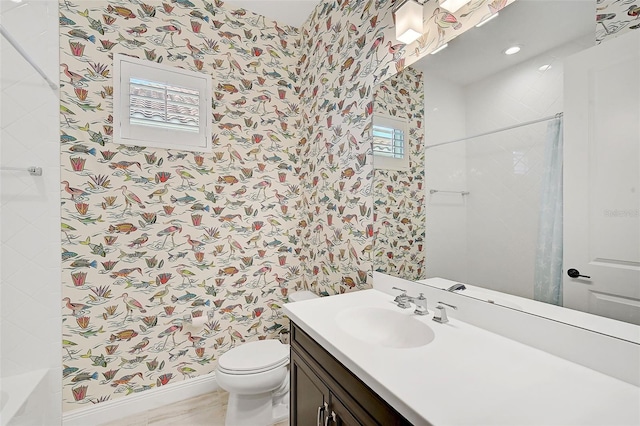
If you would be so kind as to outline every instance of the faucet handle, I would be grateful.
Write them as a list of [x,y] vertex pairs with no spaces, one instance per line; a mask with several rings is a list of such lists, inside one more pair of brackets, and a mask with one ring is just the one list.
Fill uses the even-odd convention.
[[443,302],[440,301],[436,303],[439,303],[437,304],[444,305],[451,308],[455,310],[457,310],[457,307],[453,305]]
[[443,302],[438,302],[438,306],[434,309],[436,309],[432,320],[442,324],[449,322],[447,315],[445,306],[451,307],[452,309],[457,310],[457,307]]
[[394,302],[398,304],[396,305],[401,308],[406,309],[411,307],[407,293],[408,292],[404,289],[396,287],[392,287],[392,289],[398,290],[402,292],[403,293],[395,297]]

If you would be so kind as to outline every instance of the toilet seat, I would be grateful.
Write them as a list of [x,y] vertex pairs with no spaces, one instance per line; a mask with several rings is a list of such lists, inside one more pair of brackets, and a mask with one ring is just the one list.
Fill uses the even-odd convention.
[[289,361],[289,347],[276,340],[261,340],[263,341],[250,342],[237,347],[226,352],[219,358],[218,369],[223,373],[235,375],[244,375],[261,373],[287,365]]

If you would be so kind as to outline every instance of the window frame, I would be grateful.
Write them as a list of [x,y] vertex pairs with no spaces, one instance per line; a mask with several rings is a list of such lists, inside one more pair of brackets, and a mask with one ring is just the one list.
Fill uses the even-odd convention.
[[[410,170],[409,133],[409,125],[408,121],[398,117],[385,114],[374,113],[372,120],[372,145],[374,168],[401,171],[406,171]],[[395,158],[377,153],[373,147],[375,144],[373,143],[375,127],[383,127],[391,129],[396,129],[402,131],[403,135],[403,158]]]
[[[211,75],[156,63],[120,54],[115,54],[113,62],[113,124],[114,128],[113,137],[114,143],[137,146],[201,152],[210,152],[212,148],[212,130],[211,109],[212,86]],[[199,91],[198,106],[198,132],[193,132],[160,126],[156,127],[131,123],[129,114],[130,108],[130,83],[132,78]]]

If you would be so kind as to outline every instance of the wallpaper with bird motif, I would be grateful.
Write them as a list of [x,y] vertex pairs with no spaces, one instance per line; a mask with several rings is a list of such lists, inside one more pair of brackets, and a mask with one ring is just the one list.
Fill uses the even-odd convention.
[[[381,249],[385,257],[389,251],[386,247],[377,248],[374,236],[374,170],[372,164],[371,135],[374,87],[509,4],[513,0],[473,1],[453,15],[438,7],[436,2],[426,2],[424,9],[424,34],[411,45],[400,44],[395,39],[391,1],[377,0],[321,2],[301,29],[302,49],[296,70],[301,69],[302,76],[300,97],[302,120],[301,139],[306,145],[300,166],[303,189],[299,203],[305,217],[296,233],[302,234],[302,254],[300,261],[304,275],[296,283],[296,287],[310,287],[324,296],[369,287],[374,260]],[[419,239],[424,227],[424,217],[418,205],[420,179],[413,179],[407,194],[415,193],[417,198],[411,215],[400,215],[400,211],[389,215],[395,235],[389,245],[405,239],[414,241],[401,246],[411,248],[406,252],[408,277],[421,277],[424,272]],[[413,220],[420,221],[411,225],[417,238],[399,235]],[[416,162],[416,170],[422,166]]]
[[[66,410],[113,399],[213,371],[219,354],[246,341],[275,337],[288,329],[280,307],[287,299],[290,284],[300,273],[294,224],[299,221],[295,203],[302,193],[297,171],[300,154],[298,133],[300,110],[298,95],[300,78],[294,71],[299,49],[299,31],[243,10],[201,0],[150,1],[146,2],[73,0],[60,2],[62,219],[64,404]],[[213,152],[191,152],[118,145],[113,143],[113,104],[112,57],[117,52],[168,65],[212,74]],[[206,316],[205,327],[193,328],[183,317]]]
[[409,171],[386,170],[376,166],[374,170],[373,206],[374,232],[374,270],[411,280],[424,279],[425,255],[424,249],[425,227],[424,190],[425,160],[423,119],[424,115],[424,93],[423,74],[408,66],[401,72],[388,79],[377,86],[374,95],[374,113],[404,119],[408,124]]
[[[369,287],[372,266],[373,234],[372,169],[370,139],[373,86],[473,25],[508,2],[481,2],[462,9],[459,17],[425,7],[428,32],[412,46],[398,45],[393,39],[391,2],[383,0],[321,2],[302,29],[287,27],[220,0],[114,1],[60,0],[61,72],[60,76],[61,212],[63,356],[63,405],[65,411],[100,403],[212,372],[221,353],[250,340],[276,338],[289,329],[280,307],[293,289],[311,289],[322,295]],[[112,57],[116,52],[213,75],[213,152],[202,153],[118,145],[113,142]],[[183,319],[205,315],[205,327],[193,328]]]
[[609,39],[617,37],[630,31],[640,29],[640,6],[637,1],[628,0],[624,1],[614,0],[597,1],[596,14],[596,45]]

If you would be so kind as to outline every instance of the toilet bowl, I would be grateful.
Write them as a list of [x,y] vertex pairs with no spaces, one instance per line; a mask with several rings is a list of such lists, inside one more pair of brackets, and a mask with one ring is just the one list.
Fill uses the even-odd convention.
[[[216,378],[220,387],[229,393],[225,426],[267,426],[285,420],[289,415],[289,345],[282,344],[279,340],[269,339],[250,342],[234,348],[220,356],[216,372]],[[294,302],[319,297],[308,290],[289,294],[289,301]]]

